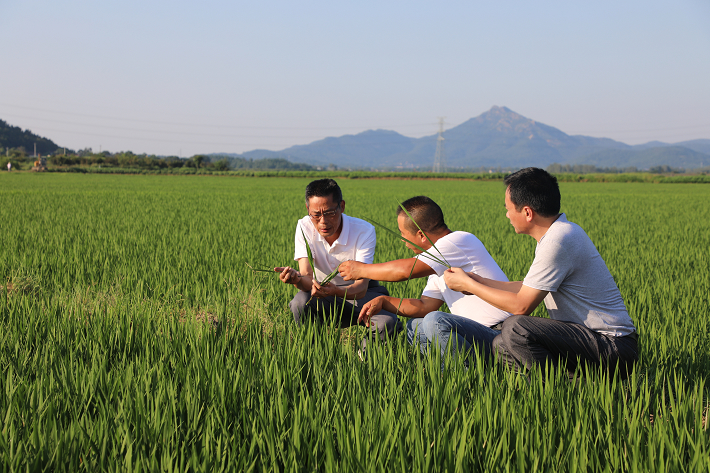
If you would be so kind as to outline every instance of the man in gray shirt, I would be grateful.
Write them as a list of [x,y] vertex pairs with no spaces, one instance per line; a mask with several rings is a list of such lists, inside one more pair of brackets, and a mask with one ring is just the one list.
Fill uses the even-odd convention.
[[[601,365],[603,369],[613,373],[617,368],[622,379],[627,377],[638,357],[637,336],[633,322],[629,316],[618,288],[605,263],[592,242],[581,227],[568,221],[565,214],[560,214],[560,194],[556,178],[542,169],[526,168],[510,175],[504,180],[507,186],[505,200],[507,215],[516,232],[530,235],[538,241],[533,262],[523,281],[511,282],[493,281],[454,267],[445,273],[445,281],[450,289],[474,294],[496,307],[514,314],[504,321],[501,333],[493,341],[494,348],[507,363],[515,368],[564,364],[571,379],[579,362],[582,369]],[[544,300],[550,319],[528,316]]]

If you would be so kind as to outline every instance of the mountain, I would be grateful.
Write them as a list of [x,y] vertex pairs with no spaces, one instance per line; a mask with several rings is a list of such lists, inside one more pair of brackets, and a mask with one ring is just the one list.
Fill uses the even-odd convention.
[[13,126],[0,119],[0,148],[24,148],[26,153],[31,154],[34,152],[34,145],[36,144],[37,153],[44,155],[49,154],[57,150],[58,146],[52,141],[46,138],[36,135],[29,130],[23,130],[19,127]]
[[678,146],[686,148],[702,154],[710,154],[710,139],[696,139],[672,144],[654,141],[640,145],[635,145],[633,149],[643,149],[661,147],[678,147]]
[[710,155],[698,152],[683,146],[666,145],[656,147],[635,149],[601,150],[579,159],[572,164],[590,164],[601,168],[608,167],[635,167],[641,169],[647,169],[651,167],[668,165],[674,168],[694,169],[710,164]]
[[[567,134],[558,129],[525,117],[505,107],[494,106],[488,111],[446,131],[444,145],[447,168],[501,167],[516,168],[533,165],[543,168],[552,163],[569,164],[596,164],[600,167],[631,167],[645,168],[667,164],[677,167],[695,168],[710,162],[710,140],[696,140],[675,144],[656,142],[633,146],[609,139]],[[406,137],[393,131],[381,130],[369,130],[359,134],[331,137],[308,144],[291,147],[281,151],[253,150],[242,155],[252,159],[281,157],[291,161],[322,165],[332,163],[341,167],[403,167],[426,167],[432,165],[438,136],[432,135],[417,139]]]
[[319,165],[337,164],[339,166],[372,167],[379,167],[383,159],[409,152],[414,148],[415,139],[406,137],[394,131],[380,130],[370,130],[354,135],[346,135],[339,137],[330,137],[305,145],[298,145],[276,152],[265,150],[258,150],[242,153],[243,157],[254,159],[273,158],[281,157],[297,162],[302,162]]

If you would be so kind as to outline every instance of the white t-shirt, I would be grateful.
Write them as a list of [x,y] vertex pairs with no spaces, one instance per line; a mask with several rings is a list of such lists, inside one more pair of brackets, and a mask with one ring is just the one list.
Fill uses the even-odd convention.
[[[499,323],[512,315],[491,305],[474,295],[468,295],[449,289],[444,282],[443,275],[447,267],[435,261],[423,253],[417,257],[437,273],[430,275],[422,295],[444,301],[448,306],[452,314],[468,318],[489,327]],[[477,237],[467,232],[457,231],[440,238],[435,244],[436,249],[432,248],[427,251],[432,255],[442,260],[440,252],[448,263],[453,267],[458,267],[467,272],[473,272],[483,277],[500,281],[509,281],[506,276]]]
[[[343,224],[342,230],[338,238],[331,245],[320,235],[309,216],[305,217],[298,221],[295,237],[295,249],[294,260],[309,257],[303,239],[304,233],[313,253],[316,279],[320,281],[330,274],[342,262],[353,260],[368,264],[372,263],[374,259],[376,240],[376,233],[373,225],[365,221],[342,214]],[[332,282],[338,286],[352,285],[356,281],[344,281],[340,275],[336,275]]]
[[523,282],[525,286],[549,292],[544,301],[551,319],[580,324],[594,331],[613,337],[626,336],[636,330],[628,313],[618,288],[604,261],[591,240],[581,227],[568,221],[565,214],[561,214],[540,240],[536,247],[534,260]]

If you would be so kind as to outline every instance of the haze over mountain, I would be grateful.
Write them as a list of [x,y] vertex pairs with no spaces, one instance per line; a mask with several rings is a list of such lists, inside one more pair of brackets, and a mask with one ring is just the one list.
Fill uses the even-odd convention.
[[[670,165],[674,167],[695,168],[710,164],[710,140],[696,140],[672,144],[656,142],[633,146],[609,139],[567,134],[558,129],[522,116],[505,107],[494,106],[488,111],[446,131],[444,135],[445,152],[447,167],[454,168],[547,166],[552,163],[569,164],[594,164],[600,167],[630,167],[647,168],[659,165]],[[295,146],[279,151],[255,150],[240,154],[253,159],[282,157],[292,161],[320,165],[334,164],[343,167],[425,167],[433,164],[437,135],[411,139],[391,130],[366,130],[360,134],[326,138],[306,145]]]
[[[646,169],[666,165],[675,168],[695,169],[710,165],[710,139],[699,139],[671,144],[656,141],[634,146],[610,139],[567,134],[558,129],[522,116],[505,107],[494,106],[488,111],[446,131],[444,137],[446,164],[450,170],[486,167],[517,168],[529,166],[546,167],[552,163],[593,165],[599,168],[630,168]],[[342,168],[427,168],[433,165],[437,139],[436,134],[420,138],[410,138],[393,131],[377,129],[365,131],[359,134],[325,138],[306,145],[295,146],[279,151],[255,150],[240,154],[228,153],[212,153],[224,156],[257,160],[270,159],[269,167],[276,166],[285,159],[292,163],[300,163],[324,167],[335,165]],[[36,142],[38,153],[45,155],[60,148],[52,141],[0,120],[0,148],[24,148],[26,152],[32,153]]]

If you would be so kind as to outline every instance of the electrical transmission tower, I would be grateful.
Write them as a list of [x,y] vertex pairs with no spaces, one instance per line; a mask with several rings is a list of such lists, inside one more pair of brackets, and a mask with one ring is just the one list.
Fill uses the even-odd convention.
[[444,139],[443,135],[444,131],[444,121],[445,117],[439,117],[439,130],[437,139],[437,143],[434,160],[433,171],[435,173],[439,173],[446,172],[446,163],[444,149]]

